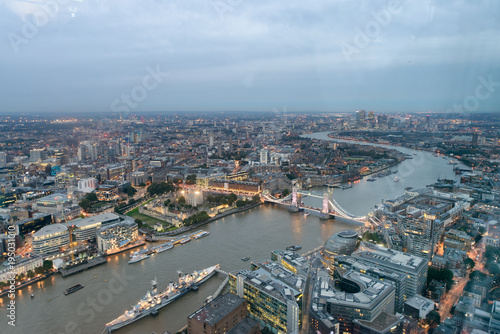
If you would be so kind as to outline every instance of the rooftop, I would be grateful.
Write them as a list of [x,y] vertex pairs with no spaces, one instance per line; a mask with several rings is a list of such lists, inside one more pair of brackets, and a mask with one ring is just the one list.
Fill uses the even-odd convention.
[[43,227],[33,235],[34,238],[38,238],[46,236],[57,233],[60,233],[68,230],[66,226],[62,224],[52,224]]
[[106,223],[106,222],[118,220],[120,217],[117,215],[113,213],[105,213],[91,217],[82,219],[76,219],[72,221],[69,222],[69,224],[73,224],[78,228],[84,228],[87,226],[101,223]]
[[434,301],[431,300],[420,295],[415,295],[407,300],[405,303],[406,304],[416,309],[426,309],[430,307],[434,307]]
[[356,319],[355,322],[357,322],[363,326],[377,332],[382,333],[387,333],[393,327],[397,326],[401,322],[400,318],[394,315],[389,314],[385,312],[381,312],[372,322],[366,320]]
[[359,250],[352,254],[353,257],[358,258],[366,259],[378,263],[384,263],[392,267],[403,267],[407,269],[411,269],[413,271],[418,270],[419,267],[425,264],[423,259],[419,257],[402,252],[382,247],[371,243],[365,242],[361,242]]
[[239,323],[237,325],[227,332],[227,334],[246,334],[250,332],[253,328],[259,325],[258,321],[248,317],[246,317]]
[[198,321],[206,323],[212,326],[217,323],[238,307],[245,302],[245,299],[239,297],[239,296],[229,293],[223,295],[218,297],[211,302],[205,305],[192,314],[187,318],[194,319]]

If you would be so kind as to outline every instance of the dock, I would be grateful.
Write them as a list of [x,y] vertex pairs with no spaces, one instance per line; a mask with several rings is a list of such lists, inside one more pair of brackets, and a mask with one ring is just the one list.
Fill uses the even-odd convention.
[[107,260],[103,257],[98,257],[89,260],[85,263],[78,265],[68,269],[64,268],[59,269],[59,272],[63,275],[61,276],[66,277],[86,270],[103,264],[107,262]]

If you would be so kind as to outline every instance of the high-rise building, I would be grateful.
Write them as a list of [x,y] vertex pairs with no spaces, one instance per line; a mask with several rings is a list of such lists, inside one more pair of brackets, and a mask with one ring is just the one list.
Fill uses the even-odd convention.
[[34,150],[30,150],[30,162],[38,162],[44,160],[46,157],[46,153],[44,149],[32,149]]
[[268,163],[268,154],[270,152],[266,149],[262,149],[260,152],[260,164],[267,165]]
[[361,242],[358,251],[354,252],[352,256],[362,262],[390,270],[398,273],[402,273],[407,275],[406,291],[405,296],[406,300],[414,295],[421,294],[424,290],[426,284],[427,278],[428,261],[420,257],[406,253],[390,249],[366,242]]
[[304,276],[297,275],[289,271],[279,264],[269,261],[264,261],[254,265],[254,268],[259,268],[253,271],[247,270],[238,271],[229,274],[229,278],[230,292],[246,299],[248,303],[248,309],[251,318],[258,320],[261,326],[266,327],[275,333],[279,334],[292,333],[297,333],[299,328],[300,311],[299,304],[301,300],[306,280]]

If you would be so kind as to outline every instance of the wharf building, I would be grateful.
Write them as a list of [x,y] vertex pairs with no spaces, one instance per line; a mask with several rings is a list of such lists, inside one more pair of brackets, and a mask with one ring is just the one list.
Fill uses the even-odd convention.
[[229,274],[229,280],[230,292],[239,296],[247,300],[250,317],[259,321],[260,325],[267,328],[273,332],[278,334],[293,333],[298,333],[300,323],[301,313],[299,303],[302,304],[302,295],[306,280],[304,276],[297,275],[290,271],[280,264],[268,260],[258,263],[253,263],[254,270],[243,270],[235,272]]
[[242,322],[251,328],[244,333],[260,334],[259,322],[253,319],[247,318],[247,300],[230,293],[226,293],[200,308],[188,317],[187,326],[187,334],[194,334],[200,333],[209,334],[227,333],[233,329],[238,330],[237,326]]
[[405,300],[415,295],[420,294],[424,291],[427,279],[428,262],[422,258],[417,256],[402,252],[393,250],[366,242],[361,242],[357,251],[352,254],[352,257],[361,262],[376,267],[394,272],[403,274],[407,276],[405,294],[404,296]]
[[352,270],[337,270],[335,278],[331,277],[327,270],[319,269],[313,281],[313,291],[311,301],[311,316],[316,319],[322,319],[321,315],[326,313],[332,315],[338,320],[340,333],[352,333],[354,328],[353,320],[358,319],[370,322],[377,318],[383,312],[390,314],[394,314],[394,303],[395,289],[392,285],[380,280]]
[[61,248],[69,246],[70,241],[69,230],[65,225],[61,224],[52,224],[44,227],[38,231],[33,235],[32,243],[33,251],[36,254],[44,256],[50,254],[59,252]]
[[97,230],[97,246],[99,250],[104,253],[112,253],[118,251],[123,247],[134,241],[138,239],[138,227],[136,223],[132,220],[124,220],[124,221],[117,223],[112,224],[101,228]]

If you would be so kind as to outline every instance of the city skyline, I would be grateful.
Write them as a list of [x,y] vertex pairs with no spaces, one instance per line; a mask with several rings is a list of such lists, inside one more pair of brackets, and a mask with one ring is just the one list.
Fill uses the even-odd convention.
[[500,6],[494,2],[442,4],[434,1],[426,3],[403,1],[375,4],[368,2],[355,3],[322,1],[313,5],[297,1],[264,3],[219,0],[190,3],[171,1],[165,4],[147,0],[138,5],[128,1],[81,1],[40,3],[16,1],[4,2],[0,7],[4,35],[0,57],[3,72],[1,113],[38,112],[111,112],[134,113],[146,112],[225,111],[351,112],[362,109],[383,113],[402,112],[454,112],[469,113],[498,111],[500,75],[496,61],[500,52],[498,15]]

